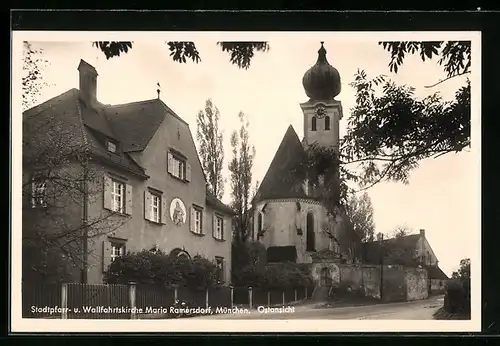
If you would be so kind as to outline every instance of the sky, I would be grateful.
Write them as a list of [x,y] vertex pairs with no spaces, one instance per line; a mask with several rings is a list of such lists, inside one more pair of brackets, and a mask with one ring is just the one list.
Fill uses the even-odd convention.
[[[375,35],[337,35],[333,33],[318,33],[310,35],[271,33],[261,39],[269,41],[270,49],[267,53],[256,53],[248,70],[243,70],[230,63],[228,54],[221,51],[216,42],[222,40],[221,34],[209,33],[186,39],[195,42],[202,59],[200,63],[179,64],[171,59],[165,40],[173,39],[166,36],[150,35],[135,39],[133,47],[127,54],[107,60],[104,55],[87,40],[69,41],[31,41],[35,48],[43,48],[43,56],[50,64],[43,73],[45,81],[50,85],[43,90],[39,101],[43,102],[72,88],[78,88],[78,64],[82,58],[98,70],[98,101],[107,104],[117,104],[157,98],[157,82],[161,85],[161,99],[189,124],[194,138],[196,133],[196,115],[204,107],[206,98],[211,98],[221,113],[221,127],[224,132],[225,159],[224,176],[228,177],[227,164],[231,156],[229,141],[231,132],[239,127],[238,113],[242,110],[249,118],[250,141],[255,145],[256,153],[253,170],[254,182],[262,180],[289,125],[293,126],[299,137],[303,138],[303,116],[299,104],[308,100],[302,85],[302,76],[316,62],[320,41],[324,41],[328,61],[339,70],[342,81],[342,92],[335,98],[343,103],[344,117],[340,123],[340,135],[344,133],[350,109],[355,105],[354,92],[349,85],[358,69],[364,69],[370,78],[383,73],[399,84],[415,86],[417,97],[424,97],[438,91],[447,100],[451,100],[456,90],[465,83],[465,78],[458,77],[433,88],[424,88],[446,77],[436,60],[422,62],[418,56],[408,56],[398,74],[390,73],[388,66],[390,56],[377,42],[383,38]],[[477,244],[480,227],[477,216],[479,183],[478,176],[479,158],[472,148],[470,151],[424,160],[411,174],[409,184],[382,182],[367,191],[373,203],[376,232],[391,233],[396,226],[403,225],[415,230],[425,229],[427,238],[439,260],[440,266],[449,276],[457,268],[461,259],[473,256],[472,244]],[[226,184],[224,202],[229,203],[229,184]]]

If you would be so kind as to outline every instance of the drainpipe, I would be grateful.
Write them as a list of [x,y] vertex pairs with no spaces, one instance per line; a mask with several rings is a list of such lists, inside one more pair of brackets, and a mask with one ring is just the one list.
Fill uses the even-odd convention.
[[380,245],[380,247],[382,251],[380,251],[380,298],[382,301],[383,297],[383,257],[383,248],[384,250],[383,243],[384,239],[382,234]]
[[82,260],[81,279],[81,283],[87,284],[88,280],[88,178],[89,174],[88,169],[88,154],[86,151],[84,155],[83,168],[83,205],[82,228],[82,242],[83,244],[82,249],[83,253]]

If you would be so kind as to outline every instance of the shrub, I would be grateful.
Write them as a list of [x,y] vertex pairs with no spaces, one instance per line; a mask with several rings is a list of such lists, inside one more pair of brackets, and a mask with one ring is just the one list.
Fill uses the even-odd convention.
[[445,287],[444,308],[446,312],[453,313],[463,312],[466,311],[470,311],[470,281],[455,280],[451,280],[447,282]]
[[182,285],[195,289],[206,288],[216,285],[218,271],[216,265],[207,259],[200,256],[196,256],[192,259],[165,254],[160,251],[154,253],[147,250],[143,250],[139,252],[130,252],[112,262],[105,274],[104,281],[109,284],[125,284],[132,280],[139,284],[154,285],[162,287],[170,287],[175,284]]

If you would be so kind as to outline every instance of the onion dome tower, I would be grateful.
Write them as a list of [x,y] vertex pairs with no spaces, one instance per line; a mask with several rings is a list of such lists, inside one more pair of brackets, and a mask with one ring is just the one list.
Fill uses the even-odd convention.
[[300,105],[304,115],[304,138],[303,143],[305,147],[315,143],[325,147],[334,147],[338,149],[339,137],[339,122],[342,117],[342,108],[341,102],[334,99],[341,91],[341,79],[338,70],[329,63],[326,56],[327,52],[324,46],[324,42],[321,42],[321,46],[318,52],[318,57],[316,63],[309,69],[305,73],[303,77],[302,82],[305,92],[309,99],[308,101]]

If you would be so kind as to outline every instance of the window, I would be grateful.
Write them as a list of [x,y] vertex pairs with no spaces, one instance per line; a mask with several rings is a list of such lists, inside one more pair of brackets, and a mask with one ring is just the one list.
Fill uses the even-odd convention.
[[117,258],[125,254],[125,244],[112,242],[111,245],[111,261],[113,261]]
[[203,217],[203,212],[202,210],[198,208],[194,208],[194,227],[193,232],[197,233],[198,234],[202,234],[202,229],[203,225],[202,224],[203,220],[202,215]]
[[307,231],[306,244],[306,251],[314,251],[315,249],[315,242],[314,219],[314,215],[311,211],[307,214],[306,223]]
[[112,183],[112,189],[111,193],[112,199],[112,211],[120,213],[124,213],[125,205],[125,186],[123,183],[113,180]]
[[108,147],[107,145],[108,151],[109,151],[113,153],[115,153],[117,148],[116,144],[114,142],[110,141],[108,141]]
[[46,198],[47,182],[46,180],[34,179],[33,178],[32,185],[32,206],[33,208],[40,207],[45,207],[47,206],[46,202]]
[[317,119],[314,115],[312,118],[312,131],[316,131],[317,125]]
[[223,217],[216,215],[215,214],[214,231],[214,238],[219,240],[223,240],[224,239],[223,235],[224,237],[224,221]]
[[157,195],[153,194],[151,194],[151,221],[155,222],[160,223],[161,207],[161,197]]
[[224,282],[224,258],[222,257],[216,257],[215,259],[219,281],[222,282]]
[[330,118],[331,117],[327,116],[325,118],[325,130],[330,130]]
[[259,234],[262,230],[263,232],[263,220],[264,216],[262,212],[260,212],[258,213],[257,222],[257,230]]
[[321,286],[328,286],[330,283],[330,276],[329,269],[325,267],[321,269],[321,273],[320,278],[321,282]]
[[172,174],[176,177],[184,180],[186,177],[186,165],[185,161],[174,156],[172,156]]

